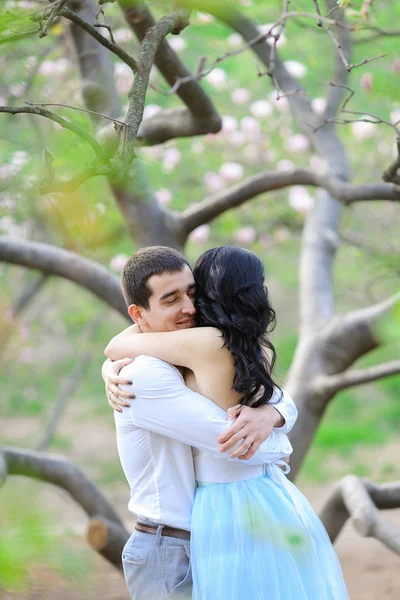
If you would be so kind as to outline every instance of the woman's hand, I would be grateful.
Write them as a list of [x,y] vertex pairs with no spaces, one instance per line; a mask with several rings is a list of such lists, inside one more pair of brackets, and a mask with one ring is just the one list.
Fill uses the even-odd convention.
[[131,385],[132,382],[123,377],[119,376],[121,369],[125,366],[131,363],[135,359],[127,358],[115,361],[108,359],[103,363],[102,370],[102,376],[105,383],[105,389],[109,404],[113,409],[119,412],[123,412],[121,407],[130,407],[130,402],[126,399],[134,399],[136,395],[122,390],[117,386],[122,385]]

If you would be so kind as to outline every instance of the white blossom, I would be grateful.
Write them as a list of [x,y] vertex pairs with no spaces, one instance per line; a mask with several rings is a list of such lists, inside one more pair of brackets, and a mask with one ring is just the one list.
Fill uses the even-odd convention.
[[234,90],[233,90],[231,94],[231,98],[233,103],[237,105],[243,105],[249,102],[251,96],[249,91],[245,88],[238,88]]
[[183,51],[187,47],[187,43],[185,39],[181,36],[175,36],[168,38],[169,44],[174,51],[177,52]]
[[233,162],[229,162],[222,165],[219,170],[219,174],[223,177],[226,182],[231,183],[243,178],[244,172],[244,167],[239,163]]
[[215,68],[205,77],[206,81],[214,88],[219,90],[223,89],[226,83],[227,77],[226,71],[221,68]]
[[357,140],[363,140],[374,136],[376,132],[376,128],[375,124],[370,122],[365,121],[358,121],[351,123],[351,129],[354,136]]
[[315,98],[311,101],[312,107],[314,111],[317,115],[321,115],[324,113],[326,106],[326,102],[325,98],[319,97],[321,98]]
[[221,190],[225,187],[225,181],[221,175],[213,171],[207,171],[204,176],[204,182],[207,189],[212,192],[217,192]]
[[314,202],[313,198],[308,191],[304,186],[291,186],[289,193],[289,205],[297,212],[304,214],[308,212],[313,206]]
[[122,272],[123,268],[124,270],[125,265],[129,258],[126,254],[121,253],[113,257],[110,262],[110,267],[114,270],[118,272]]
[[119,28],[113,32],[114,37],[116,44],[124,44],[132,40],[133,39],[133,35],[130,29],[126,28]]
[[286,140],[285,145],[286,149],[290,152],[297,153],[301,153],[306,152],[309,148],[309,140],[305,135],[301,134],[296,134],[291,136]]
[[153,104],[149,104],[144,107],[143,118],[144,119],[150,119],[162,110],[162,109],[159,105]]
[[301,79],[305,76],[307,72],[307,68],[304,64],[294,60],[289,60],[284,62],[285,67],[289,73],[293,77]]
[[230,115],[224,115],[226,116],[222,116],[222,132],[225,133],[232,133],[237,130],[238,122],[236,118]]
[[250,111],[254,117],[259,118],[266,118],[272,114],[273,110],[271,103],[266,100],[259,100],[250,105]]
[[244,40],[242,36],[241,35],[237,33],[232,33],[227,39],[228,44],[232,46],[241,46],[243,43],[244,45]]
[[172,195],[171,191],[165,188],[162,188],[156,192],[156,196],[158,201],[161,206],[166,206],[170,203],[172,199]]
[[181,160],[181,153],[177,148],[171,147],[164,150],[163,155],[163,169],[169,172],[174,170],[176,166]]

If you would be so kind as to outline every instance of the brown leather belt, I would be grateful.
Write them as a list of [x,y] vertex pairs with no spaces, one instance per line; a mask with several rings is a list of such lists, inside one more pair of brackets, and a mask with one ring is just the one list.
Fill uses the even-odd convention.
[[[174,537],[188,541],[190,541],[190,532],[186,530],[171,527],[167,526],[163,526],[162,532],[162,536]],[[156,535],[158,526],[147,523],[143,523],[137,522],[135,526],[135,530],[140,532],[149,534]]]

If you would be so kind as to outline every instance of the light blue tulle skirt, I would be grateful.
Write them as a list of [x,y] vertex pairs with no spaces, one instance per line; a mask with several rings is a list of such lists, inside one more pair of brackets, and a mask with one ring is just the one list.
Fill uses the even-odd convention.
[[333,547],[323,525],[307,500],[276,465],[271,465],[266,474],[260,478],[225,484],[201,484],[197,487],[192,516],[191,555],[193,582],[193,600],[349,600],[340,565]]

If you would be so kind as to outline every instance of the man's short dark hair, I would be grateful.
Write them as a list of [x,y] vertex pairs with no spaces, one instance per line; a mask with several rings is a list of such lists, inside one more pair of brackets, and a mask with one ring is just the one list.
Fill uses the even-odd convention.
[[121,284],[124,297],[127,305],[135,304],[147,309],[149,308],[149,301],[152,291],[148,285],[148,279],[154,275],[159,275],[165,272],[170,273],[175,273],[183,270],[186,265],[190,267],[186,258],[178,251],[172,248],[165,246],[150,246],[138,250],[127,262],[123,270]]

